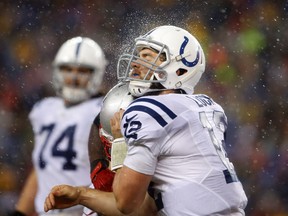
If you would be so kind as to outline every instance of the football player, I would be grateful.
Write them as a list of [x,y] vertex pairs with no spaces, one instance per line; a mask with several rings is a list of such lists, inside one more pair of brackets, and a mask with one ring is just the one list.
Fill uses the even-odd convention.
[[[95,119],[91,128],[89,140],[89,149],[93,150],[90,155],[91,169],[91,180],[93,184],[89,187],[99,190],[108,192],[112,192],[112,186],[115,174],[122,166],[127,152],[127,147],[126,143],[114,143],[112,146],[113,138],[110,124],[110,120],[119,109],[126,109],[130,103],[135,99],[128,90],[128,85],[125,83],[119,83],[111,89],[104,98],[102,107],[100,112]],[[152,216],[157,214],[157,210],[152,197],[147,197],[147,204],[136,214],[131,215],[148,215]],[[83,216],[92,216],[103,215],[100,213],[108,214],[102,208],[93,210],[84,207]],[[105,151],[105,157],[98,157],[104,155],[100,154],[94,154],[96,148],[99,151]],[[118,215],[117,210],[116,212],[110,213],[110,215]],[[95,211],[99,213],[98,215]]]
[[[123,83],[119,83],[112,88],[105,96],[103,100],[103,104],[100,112],[95,118],[91,127],[89,139],[89,157],[91,165],[91,174],[90,174],[92,185],[89,187],[103,191],[110,192],[112,191],[112,185],[114,178],[116,170],[121,167],[122,164],[113,165],[113,163],[111,167],[111,153],[112,143],[114,139],[112,135],[110,124],[110,120],[116,112],[120,109],[125,109],[133,100],[133,96],[128,92],[128,88],[127,84]],[[98,214],[88,208],[84,208],[83,216],[89,215],[96,215]],[[122,151],[117,153],[119,155],[125,156],[127,150],[125,145],[123,145]],[[95,154],[95,151],[102,153],[103,149],[105,154]]]
[[153,182],[154,198],[161,200],[162,206],[159,214],[171,215],[243,215],[247,200],[242,185],[237,177],[233,164],[229,161],[225,149],[225,134],[227,127],[227,118],[222,107],[207,95],[193,94],[196,85],[205,69],[205,57],[200,44],[195,37],[185,30],[174,26],[161,26],[136,39],[136,43],[132,54],[123,54],[119,61],[125,64],[129,62],[129,66],[124,70],[118,70],[118,76],[120,80],[128,81],[131,94],[138,97],[125,111],[120,111],[118,121],[114,121],[115,126],[122,118],[121,127],[122,133],[128,146],[128,151],[122,170],[115,178],[115,183],[113,189],[117,202],[117,206],[122,212],[127,213],[133,212],[143,201],[146,189],[151,181]]
[[[33,169],[27,180],[20,197],[15,210],[11,215],[16,216],[20,216],[31,215],[35,213],[40,216],[45,214],[43,207],[43,203],[47,195],[53,186],[61,184],[66,184],[89,187],[90,183],[90,163],[88,155],[88,140],[90,128],[95,117],[100,111],[102,104],[103,98],[99,92],[107,62],[103,51],[99,45],[92,39],[85,37],[75,37],[66,41],[60,48],[57,53],[53,63],[53,83],[58,97],[50,97],[42,100],[35,104],[29,115],[35,137],[34,141],[35,145],[33,151]],[[83,207],[79,205],[68,209],[51,211],[49,215],[66,216],[78,216],[82,215]]]
[[[129,83],[129,90],[132,95],[138,97],[126,109],[116,112],[111,120],[111,129],[114,139],[112,144],[127,143],[128,150],[121,171],[116,173],[113,185],[113,193],[101,193],[97,190],[87,190],[82,187],[72,187],[68,185],[60,185],[53,188],[45,201],[45,211],[79,204],[85,205],[92,209],[97,208],[101,205],[108,205],[112,208],[116,207],[123,215],[137,212],[147,201],[146,191],[153,182],[150,194],[154,197],[158,210],[158,215],[171,215],[175,216],[190,215],[245,215],[244,209],[247,203],[247,197],[225,150],[225,135],[227,127],[227,118],[222,107],[207,95],[199,94],[194,94],[194,89],[205,70],[205,57],[201,45],[193,35],[181,28],[174,26],[160,26],[137,38],[132,52],[123,54],[119,59],[117,72],[119,80]],[[69,203],[63,202],[69,198]]]

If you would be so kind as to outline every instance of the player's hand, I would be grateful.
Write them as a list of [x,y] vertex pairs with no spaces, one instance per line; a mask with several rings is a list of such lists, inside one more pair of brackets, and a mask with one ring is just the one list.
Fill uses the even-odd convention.
[[110,120],[111,131],[114,138],[114,139],[118,138],[123,137],[121,133],[121,120],[123,115],[125,111],[126,110],[120,109],[119,111],[114,114],[114,115]]
[[91,177],[91,181],[93,184],[95,189],[102,190],[100,191],[112,192],[112,186],[115,174],[115,173],[110,170],[109,167],[109,163],[107,160],[103,159],[99,159],[92,162],[91,167],[92,168],[90,176]]
[[50,210],[55,209],[62,209],[74,206],[75,205],[79,204],[79,199],[81,191],[81,187],[75,187],[67,185],[59,185],[52,188],[52,189],[46,198],[44,205],[44,211],[47,212]]

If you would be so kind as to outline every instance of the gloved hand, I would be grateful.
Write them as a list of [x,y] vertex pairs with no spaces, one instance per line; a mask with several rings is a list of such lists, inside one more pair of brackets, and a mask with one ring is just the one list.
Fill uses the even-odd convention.
[[95,189],[102,190],[100,191],[112,192],[112,186],[115,174],[114,172],[109,169],[109,163],[107,160],[103,159],[96,159],[98,160],[94,160],[91,164],[91,170],[90,177]]

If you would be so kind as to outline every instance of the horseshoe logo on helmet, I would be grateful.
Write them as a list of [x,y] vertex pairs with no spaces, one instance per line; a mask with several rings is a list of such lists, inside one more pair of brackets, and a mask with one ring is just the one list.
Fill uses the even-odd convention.
[[[199,62],[199,58],[200,54],[199,48],[198,46],[196,58],[194,61],[190,62],[184,57],[181,59],[182,63],[186,65],[188,67],[193,67]],[[189,40],[185,35],[184,37],[184,41],[181,46],[180,49],[180,55],[181,57],[184,53],[184,50],[187,45],[189,41]]]

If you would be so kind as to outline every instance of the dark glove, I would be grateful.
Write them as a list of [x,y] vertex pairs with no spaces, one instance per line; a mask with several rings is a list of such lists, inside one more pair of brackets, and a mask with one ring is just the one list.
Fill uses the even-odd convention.
[[115,174],[114,172],[109,169],[109,163],[107,160],[103,159],[96,159],[98,160],[94,160],[91,164],[91,170],[90,177],[95,189],[102,190],[100,191],[112,192],[112,186]]
[[9,213],[8,214],[7,216],[25,216],[27,215],[17,210],[15,210]]

